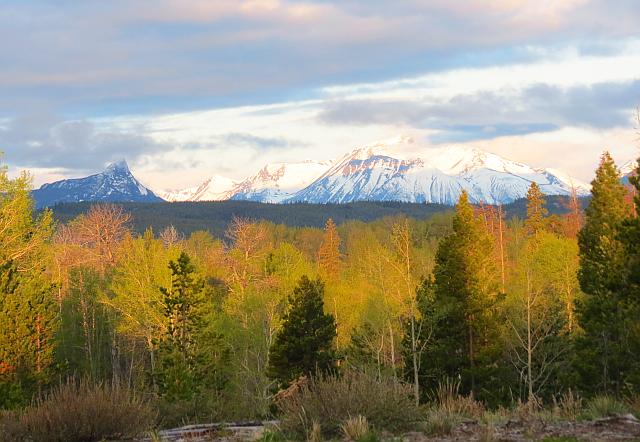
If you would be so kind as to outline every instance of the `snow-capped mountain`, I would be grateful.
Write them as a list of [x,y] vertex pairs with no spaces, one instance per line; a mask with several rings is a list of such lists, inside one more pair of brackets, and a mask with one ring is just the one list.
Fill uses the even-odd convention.
[[342,157],[325,173],[314,182],[291,197],[285,202],[343,203],[361,200],[389,200],[411,202],[429,202],[454,205],[464,189],[473,203],[499,204],[508,203],[525,196],[532,181],[539,184],[542,191],[549,195],[569,195],[573,186],[580,195],[588,195],[589,186],[553,169],[536,169],[475,148],[459,147],[450,147],[438,150],[414,147],[411,155],[413,140],[404,138],[391,144],[378,144],[357,149]]
[[309,160],[300,162],[267,164],[255,174],[239,182],[220,176],[215,176],[197,187],[174,191],[158,192],[166,201],[215,201],[232,199],[262,202],[277,203],[289,198],[296,192],[304,188],[325,172],[331,166],[331,162],[321,162]]
[[[43,186],[34,192],[38,207],[50,206],[60,202],[95,201],[189,201],[245,200],[274,203],[306,202],[313,203],[343,203],[366,200],[375,201],[429,202],[452,205],[456,203],[462,191],[466,190],[473,203],[505,204],[525,196],[532,182],[538,183],[543,193],[550,195],[569,195],[574,187],[579,196],[589,195],[590,186],[554,169],[538,169],[474,148],[456,146],[438,149],[421,146],[410,138],[402,137],[355,149],[334,161],[311,161],[268,164],[255,174],[239,182],[220,176],[214,176],[199,186],[176,191],[170,191],[154,194],[133,177],[125,161],[113,164],[103,172],[86,178],[65,180]],[[631,162],[622,169],[630,173],[635,162]]]
[[62,180],[53,183],[45,184],[32,192],[37,208],[50,207],[65,202],[80,202],[85,201],[108,202],[158,202],[162,200],[135,178],[129,169],[126,161],[122,160],[108,166],[103,172],[83,178]]
[[330,162],[309,161],[293,163],[275,163],[266,165],[257,173],[241,182],[233,188],[231,199],[236,200],[244,200],[275,203],[279,203],[290,197],[296,192],[312,183],[315,179],[328,170],[331,165]]
[[234,180],[218,175],[214,175],[199,186],[178,190],[173,190],[158,192],[158,195],[165,200],[173,202],[186,201],[215,201],[228,200],[233,194],[233,190],[238,184]]

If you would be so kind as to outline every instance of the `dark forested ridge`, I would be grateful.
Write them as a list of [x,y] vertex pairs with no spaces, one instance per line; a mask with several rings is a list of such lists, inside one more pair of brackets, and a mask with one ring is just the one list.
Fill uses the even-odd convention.
[[[208,231],[218,237],[222,236],[230,222],[235,217],[267,221],[292,227],[323,227],[327,219],[331,218],[338,224],[353,220],[368,222],[390,216],[401,215],[417,219],[425,219],[437,213],[451,212],[453,207],[440,204],[426,204],[395,202],[360,202],[344,204],[274,204],[244,201],[221,201],[215,202],[139,203],[121,203],[124,209],[132,214],[134,231],[141,233],[150,227],[155,231],[160,231],[169,225],[186,234],[201,230]],[[93,203],[91,202],[59,204],[52,209],[57,220],[64,223],[89,210]],[[549,196],[546,201],[550,214],[561,214],[567,211],[567,197]],[[504,206],[507,218],[515,217],[524,218],[526,214],[526,198]],[[582,205],[586,206],[588,198],[581,198]]]

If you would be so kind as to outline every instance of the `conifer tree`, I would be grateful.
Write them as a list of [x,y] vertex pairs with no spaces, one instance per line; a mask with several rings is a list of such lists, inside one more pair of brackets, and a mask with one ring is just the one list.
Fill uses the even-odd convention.
[[635,209],[632,213],[623,223],[619,237],[623,243],[625,251],[626,263],[623,276],[625,280],[622,295],[622,302],[629,328],[624,330],[627,337],[627,346],[630,357],[625,380],[634,391],[640,390],[640,361],[637,357],[640,352],[640,328],[637,323],[640,316],[640,157],[637,166],[629,177],[629,181],[634,189],[634,201]]
[[318,252],[318,263],[320,272],[323,277],[332,280],[338,278],[341,270],[341,262],[340,249],[341,239],[338,233],[336,225],[330,217],[326,223],[324,232],[323,241]]
[[536,182],[532,182],[527,193],[527,216],[525,224],[525,228],[528,235],[535,235],[544,230],[545,230],[545,218],[549,212],[544,206],[545,204],[545,200],[540,188]]
[[311,280],[303,275],[289,300],[290,305],[283,318],[283,325],[269,351],[269,362],[268,373],[269,377],[277,381],[281,387],[286,387],[290,382],[303,375],[312,376],[320,372],[328,372],[334,368],[336,359],[333,348],[336,331],[335,321],[332,315],[324,313],[324,285],[319,279]]
[[34,392],[49,381],[53,366],[54,340],[57,324],[57,309],[52,295],[53,287],[38,275],[19,272],[17,266],[9,261],[0,266],[0,407],[14,404],[3,403],[6,398],[2,397],[5,389],[22,391],[22,395],[13,399],[26,402]]
[[623,244],[618,240],[619,229],[627,214],[625,203],[625,190],[620,180],[620,173],[609,153],[605,152],[602,156],[595,178],[592,182],[592,198],[586,212],[585,224],[578,236],[580,252],[579,282],[585,297],[577,306],[577,319],[584,332],[577,344],[577,368],[584,381],[584,386],[586,390],[600,389],[606,393],[620,392],[624,382],[624,375],[629,357],[623,331],[629,324],[628,314],[623,307],[620,296],[624,284],[623,271],[625,264],[625,256]]
[[484,227],[482,220],[475,216],[473,208],[469,202],[467,193],[463,192],[459,200],[453,222],[453,233],[441,241],[437,250],[434,272],[435,284],[435,302],[439,317],[438,324],[435,328],[433,345],[429,346],[424,354],[430,362],[428,376],[431,388],[444,378],[461,378],[463,390],[467,392],[478,392],[484,383],[489,382],[493,376],[491,366],[495,366],[495,360],[498,350],[496,303],[498,299],[499,276],[495,265],[493,240]]
[[197,333],[202,327],[202,317],[201,310],[204,300],[204,283],[194,275],[195,269],[190,260],[189,256],[183,251],[177,261],[170,262],[169,266],[172,272],[172,284],[170,288],[160,288],[164,298],[166,326],[166,333],[158,343],[158,360],[155,375],[159,385],[161,394],[169,400],[183,399],[187,400],[192,398],[197,391],[196,343]]

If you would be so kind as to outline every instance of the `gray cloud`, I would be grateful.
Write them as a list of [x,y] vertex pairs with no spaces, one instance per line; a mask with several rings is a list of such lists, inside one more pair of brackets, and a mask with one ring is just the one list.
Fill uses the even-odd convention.
[[467,56],[492,51],[526,45],[552,45],[564,42],[602,42],[609,52],[616,49],[605,43],[636,35],[640,24],[636,0],[557,2],[547,7],[530,7],[537,2],[507,2],[431,0],[309,1],[281,0],[271,9],[237,0],[125,1],[47,2],[5,1],[0,19],[0,40],[9,43],[0,46],[0,115],[13,116],[12,112],[30,112],[44,105],[86,114],[172,110],[232,103],[271,101],[322,85],[377,80],[430,71],[470,60]]
[[123,158],[134,160],[142,155],[151,154],[168,148],[168,146],[154,141],[141,130],[126,132],[99,129],[93,123],[83,120],[64,120],[51,113],[24,115],[11,120],[0,129],[0,149],[4,151],[6,161],[11,164],[26,167],[59,168],[90,172],[99,169],[109,162]]
[[407,124],[413,126],[463,132],[470,128],[478,132],[488,128],[496,135],[532,132],[570,125],[594,127],[602,129],[629,125],[630,112],[640,101],[640,80],[621,83],[602,83],[589,87],[571,87],[566,89],[543,84],[532,86],[520,91],[481,92],[473,95],[459,95],[445,101],[430,102],[406,101],[349,100],[329,102],[319,117],[324,123],[365,125],[374,124]]

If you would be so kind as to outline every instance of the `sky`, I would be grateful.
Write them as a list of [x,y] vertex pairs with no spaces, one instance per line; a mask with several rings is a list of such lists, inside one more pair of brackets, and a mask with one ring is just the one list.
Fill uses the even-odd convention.
[[304,0],[82,0],[0,0],[0,149],[11,172],[30,170],[36,186],[56,179],[84,176],[99,171],[111,162],[125,158],[136,176],[153,189],[177,189],[196,185],[214,174],[241,180],[270,162],[332,159],[356,147],[399,136],[409,136],[428,149],[451,145],[475,146],[530,165],[560,169],[589,182],[602,151],[609,150],[620,164],[640,155],[635,109],[640,105],[640,6],[637,0]]

